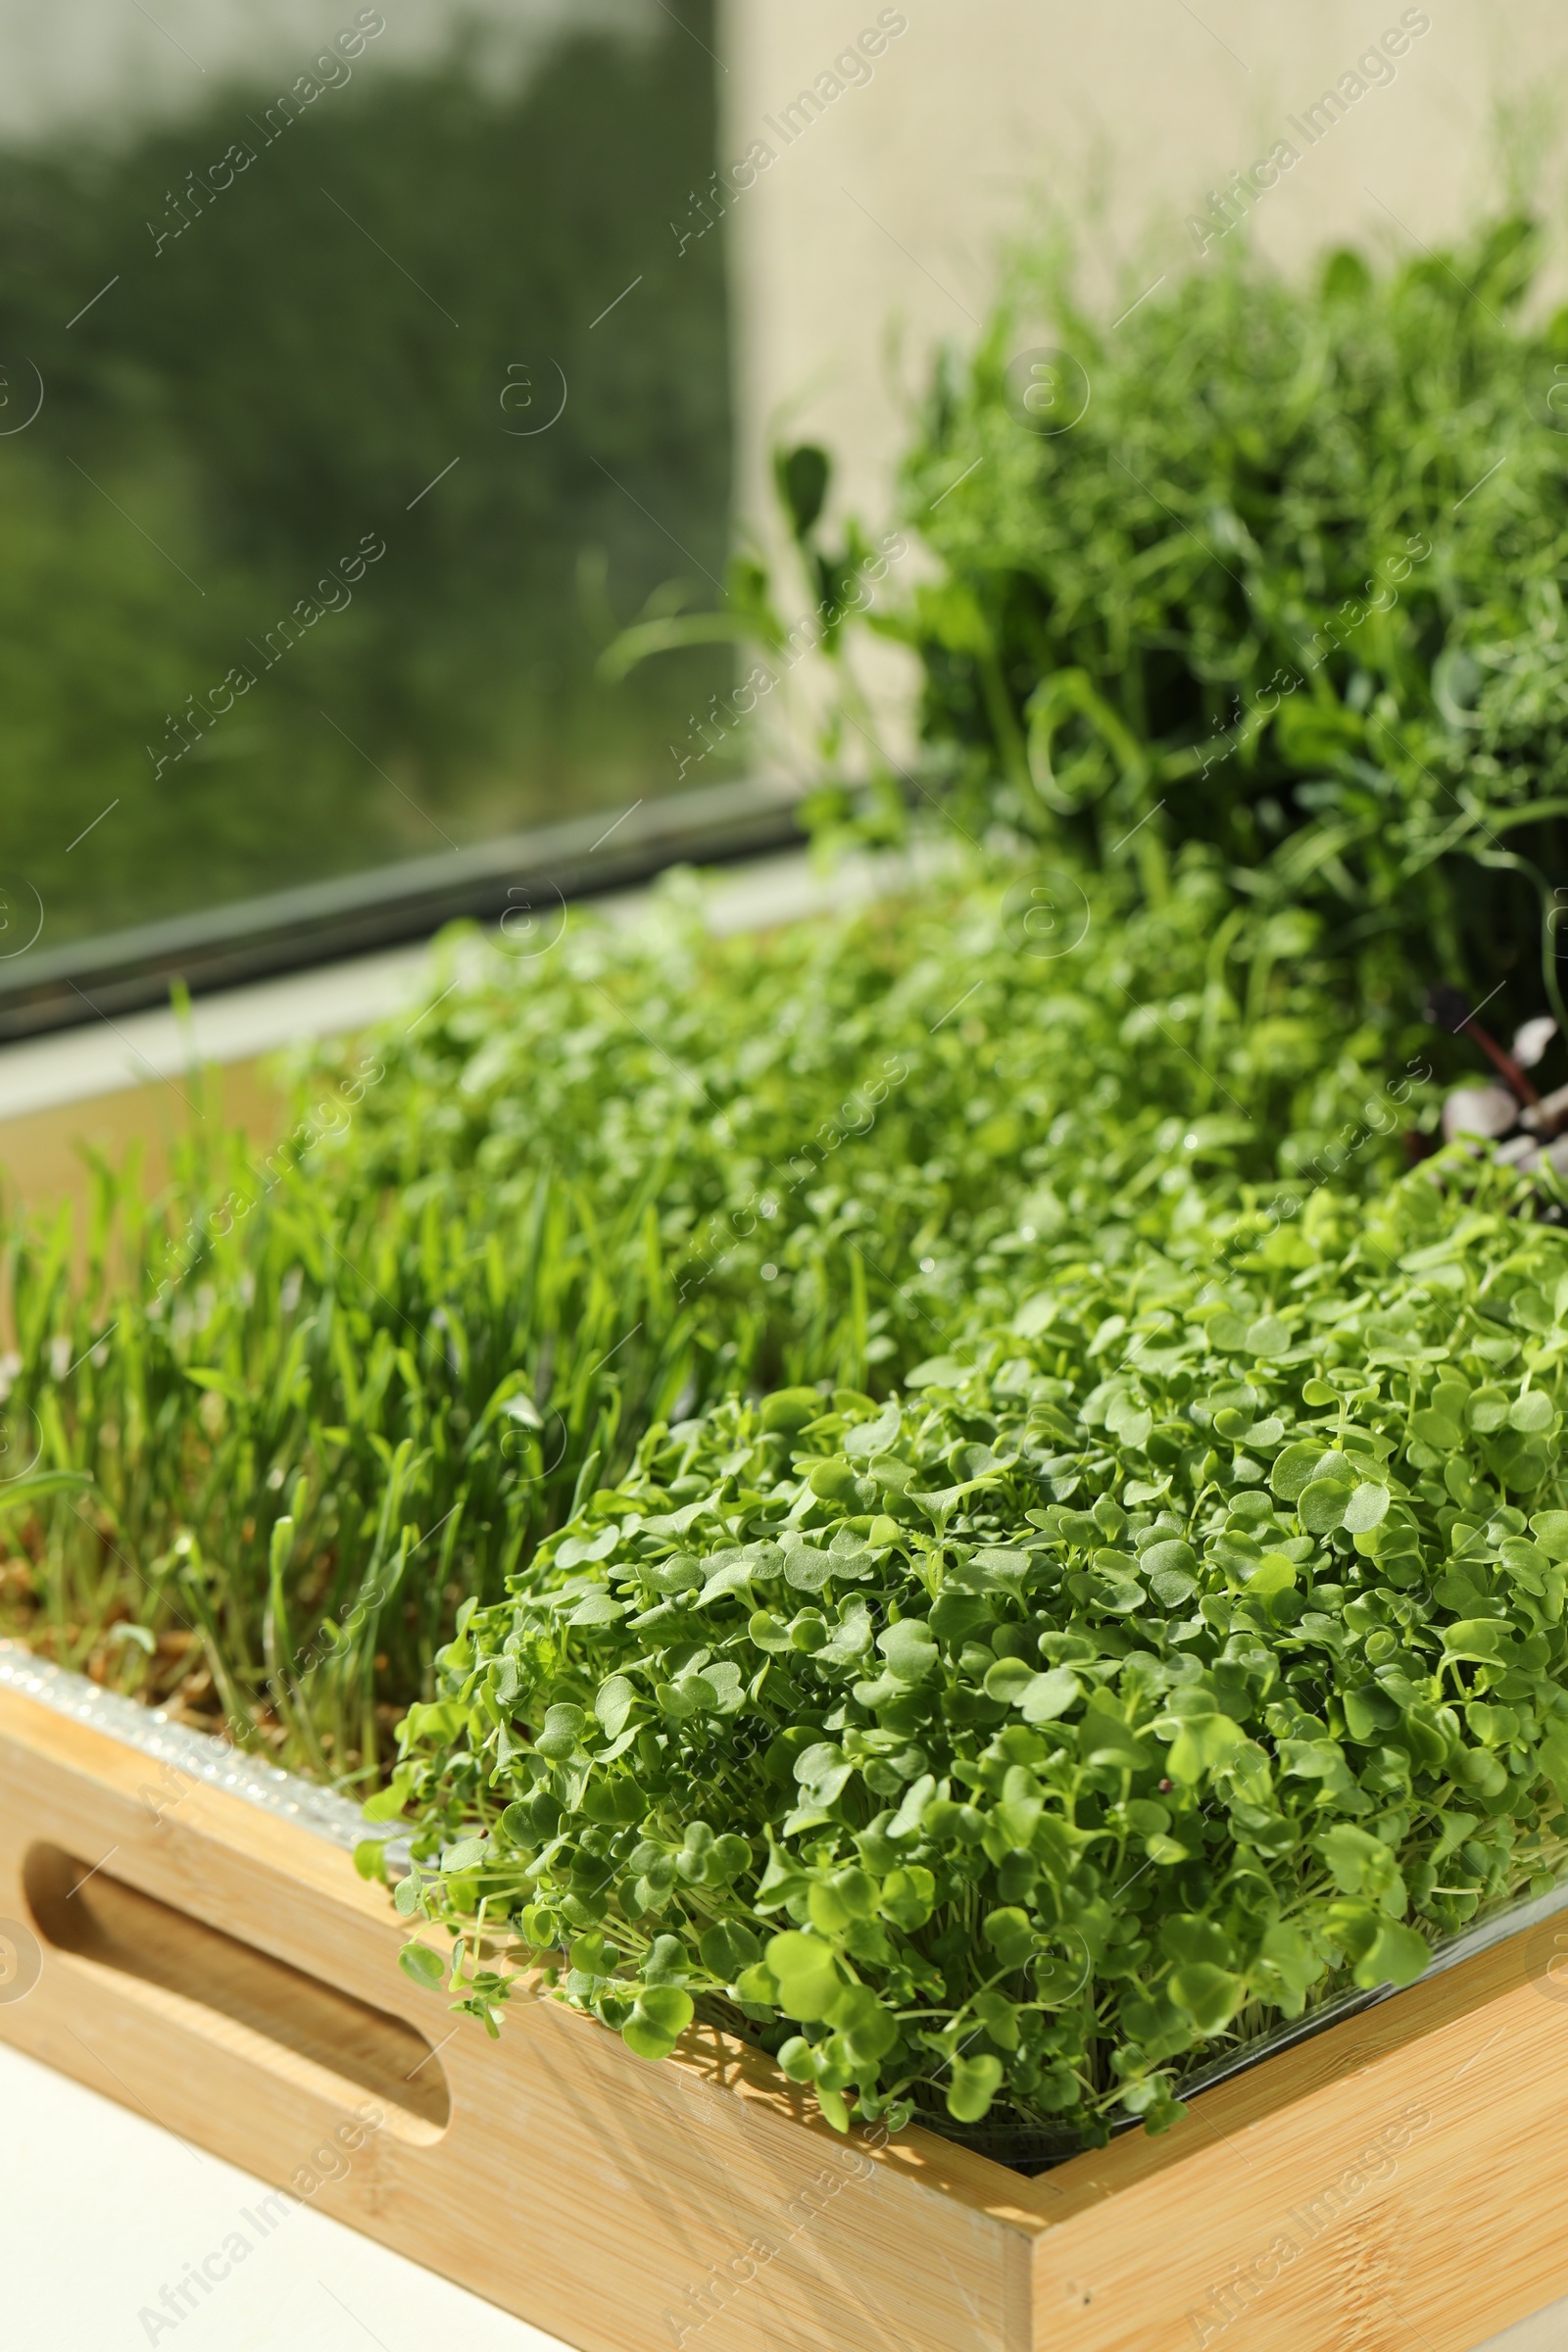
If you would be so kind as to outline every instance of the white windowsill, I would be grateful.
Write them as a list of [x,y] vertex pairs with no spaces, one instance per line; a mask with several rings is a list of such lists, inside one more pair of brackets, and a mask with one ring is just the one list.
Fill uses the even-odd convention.
[[[195,999],[188,1023],[167,1008],[88,1021],[80,1026],[0,1047],[0,1121],[110,1095],[150,1083],[176,1081],[194,1065],[235,1063],[299,1043],[354,1033],[416,1005],[429,983],[431,945],[423,941]],[[719,934],[788,922],[874,896],[909,867],[902,860],[851,858],[826,877],[812,869],[807,851],[792,850],[719,870],[708,885],[708,920]],[[573,916],[595,915],[622,927],[646,913],[654,889],[646,887],[575,903]]]

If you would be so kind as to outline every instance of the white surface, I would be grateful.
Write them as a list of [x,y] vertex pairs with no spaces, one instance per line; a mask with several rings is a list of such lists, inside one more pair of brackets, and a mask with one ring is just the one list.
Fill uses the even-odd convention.
[[[464,2352],[560,2352],[556,2341],[298,2201],[262,2237],[251,2219],[268,2186],[120,2105],[0,2045],[0,2210],[4,2215],[4,2342],[35,2352],[144,2352],[149,2343],[189,2352],[428,2352],[432,2345],[462,2345]],[[251,2248],[194,2308],[161,2329],[140,2316],[145,2310],[169,2320],[159,2298],[238,2231]]]

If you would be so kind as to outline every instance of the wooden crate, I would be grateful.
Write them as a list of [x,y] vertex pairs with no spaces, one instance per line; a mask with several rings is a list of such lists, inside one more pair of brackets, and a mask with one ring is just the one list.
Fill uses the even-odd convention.
[[[1568,2005],[1551,1983],[1555,1926],[1511,1940],[1201,2095],[1183,2124],[1156,2140],[1137,2132],[1031,2181],[916,2130],[884,2146],[835,2136],[767,2061],[714,2032],[694,2031],[672,2063],[642,2065],[611,2034],[548,1999],[517,2001],[497,2045],[396,1968],[404,1931],[344,1852],[311,1832],[194,1781],[172,1787],[136,1749],[16,1692],[0,1690],[0,2035],[24,2050],[589,2352],[641,2352],[660,2343],[730,2352],[1143,2352],[1222,2345],[1225,2352],[1461,2352],[1568,2291],[1568,2241],[1555,2220],[1554,2147],[1568,2092]],[[247,2210],[243,2229],[275,2225],[276,2198]]]

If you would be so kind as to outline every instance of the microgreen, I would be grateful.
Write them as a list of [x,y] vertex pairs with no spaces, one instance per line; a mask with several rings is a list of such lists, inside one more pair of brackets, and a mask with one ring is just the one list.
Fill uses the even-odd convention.
[[464,1598],[498,1599],[506,1578],[569,1512],[581,1481],[619,1476],[643,1431],[742,1387],[807,1378],[878,1386],[929,1351],[958,1310],[1062,1230],[1125,1235],[1186,1215],[1199,1187],[1237,1205],[1277,1167],[1373,1182],[1411,1085],[1385,1092],[1377,1060],[1398,1038],[1387,1015],[1340,1005],[1301,950],[1226,933],[1223,886],[1201,863],[1177,873],[1158,905],[1088,876],[1079,945],[1046,963],[1017,910],[1034,869],[980,863],[854,914],[756,938],[713,940],[677,891],[651,928],[623,937],[585,921],[535,966],[495,952],[439,978],[424,1015],[314,1066],[282,1149],[206,1146],[163,1198],[101,1167],[80,1281],[68,1229],[11,1231],[7,1461],[74,1477],[73,1490],[0,1485],[0,1597],[8,1622],[53,1655],[263,1740],[287,1761],[326,1778],[373,1780],[401,1707],[431,1692],[434,1655]]
[[[1212,842],[1255,903],[1314,913],[1368,984],[1437,967],[1484,995],[1507,978],[1518,1018],[1547,1003],[1558,1014],[1551,886],[1568,872],[1562,699],[1565,642],[1559,586],[1568,539],[1568,442],[1563,437],[1568,313],[1544,318],[1533,301],[1543,243],[1533,223],[1510,219],[1377,273],[1347,251],[1298,283],[1231,249],[1166,280],[1112,326],[1076,300],[1059,254],[1030,250],[973,355],[943,359],[905,467],[906,516],[939,564],[912,595],[892,587],[870,621],[919,656],[928,791],[945,791],[971,831],[997,819],[1109,858],[1146,857],[1160,839]],[[1044,435],[1020,415],[1008,368],[1020,350],[1050,343],[1068,353],[1093,391],[1077,420]]]
[[379,1812],[413,1809],[418,1829],[397,1906],[454,1929],[453,1992],[495,2027],[510,1985],[497,1938],[547,1961],[546,1983],[656,2059],[699,2010],[760,2039],[833,2120],[918,2115],[1025,2163],[1130,2115],[1169,2123],[1184,2070],[1344,1986],[1409,1983],[1439,1936],[1560,1871],[1568,1825],[1568,1691],[1562,1688],[1568,1516],[1556,1450],[1568,1343],[1568,1236],[1527,1218],[1520,1180],[1445,1153],[1363,1210],[1323,1196],[1307,1229],[1273,1233],[1215,1282],[1197,1228],[1111,1268],[1069,1247],[1006,1321],[981,1318],[888,1399],[799,1387],[647,1434],[631,1475],[598,1493],[495,1604],[466,1609]]

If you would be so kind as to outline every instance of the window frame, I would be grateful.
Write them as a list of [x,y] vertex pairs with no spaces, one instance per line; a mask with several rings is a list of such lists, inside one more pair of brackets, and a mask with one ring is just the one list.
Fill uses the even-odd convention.
[[180,986],[194,998],[427,939],[448,923],[466,918],[489,925],[643,883],[676,863],[714,865],[796,846],[806,837],[800,814],[803,787],[773,776],[639,800],[618,816],[605,809],[464,849],[218,906],[49,950],[30,948],[0,971],[0,1047],[166,1004]]

